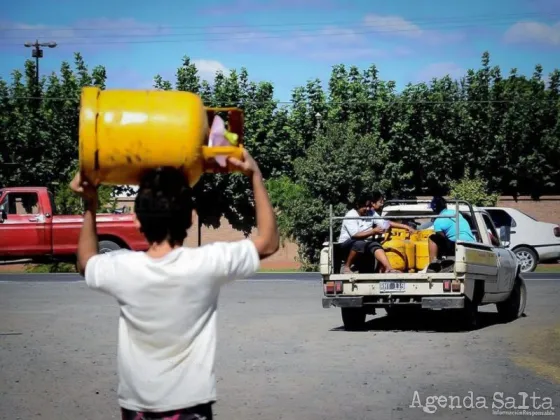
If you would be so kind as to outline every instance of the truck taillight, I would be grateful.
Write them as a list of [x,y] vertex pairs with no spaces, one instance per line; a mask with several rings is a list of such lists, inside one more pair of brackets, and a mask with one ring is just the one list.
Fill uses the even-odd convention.
[[461,288],[461,282],[456,280],[444,280],[443,283],[443,291],[446,292],[460,292]]
[[324,290],[326,294],[334,294],[341,293],[342,291],[342,281],[327,281],[324,285]]
[[554,233],[555,237],[560,237],[560,226],[558,226],[554,228]]

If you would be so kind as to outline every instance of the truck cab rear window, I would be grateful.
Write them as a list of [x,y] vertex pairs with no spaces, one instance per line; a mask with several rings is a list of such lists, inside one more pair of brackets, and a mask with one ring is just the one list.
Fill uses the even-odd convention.
[[2,208],[10,215],[30,215],[39,214],[39,206],[37,193],[31,193],[24,192],[20,193],[10,193],[6,195],[0,204],[0,208]]

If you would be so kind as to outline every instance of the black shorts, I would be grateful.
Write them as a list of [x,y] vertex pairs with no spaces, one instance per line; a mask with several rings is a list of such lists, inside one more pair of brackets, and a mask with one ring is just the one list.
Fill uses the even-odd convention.
[[446,237],[439,234],[434,234],[429,237],[430,241],[431,240],[437,245],[438,249],[438,258],[441,258],[443,256],[455,256],[455,242],[450,240]]
[[363,254],[365,253],[372,254],[378,249],[382,249],[381,245],[377,242],[373,241],[357,240],[353,239],[349,239],[341,244],[341,248],[348,253],[351,249],[352,250],[358,253]]

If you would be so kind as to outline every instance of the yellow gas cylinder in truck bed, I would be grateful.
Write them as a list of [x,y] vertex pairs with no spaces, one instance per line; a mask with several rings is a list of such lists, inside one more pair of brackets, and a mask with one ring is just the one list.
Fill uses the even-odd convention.
[[387,240],[382,243],[382,247],[383,247],[387,255],[387,257],[392,267],[396,270],[403,271],[408,270],[408,264],[406,252],[405,237],[401,229],[393,229]]
[[[408,230],[400,228],[391,228],[391,234],[399,240],[403,241],[404,249],[404,253],[406,257],[404,262],[405,266],[405,270],[411,272],[415,271],[416,261],[416,248],[415,243],[411,240],[411,235]],[[401,257],[397,257],[397,252],[391,252],[391,258],[396,260]],[[403,262],[399,262],[397,265],[402,266]]]
[[416,257],[416,266],[415,268],[419,271],[424,269],[429,263],[429,255],[428,238],[435,232],[431,229],[425,229],[427,230],[418,231],[416,235],[415,247]]
[[414,241],[412,240],[413,234],[407,234],[407,236],[405,242],[405,250],[407,258],[408,266],[408,271],[410,272],[414,272],[416,268],[416,245]]
[[[214,172],[213,163],[217,156],[229,156],[242,159],[242,134],[239,129],[243,124],[243,115],[241,109],[231,108],[205,108],[199,95],[190,92],[146,90],[101,90],[95,87],[87,87],[82,90],[79,123],[79,160],[81,173],[94,184],[137,185],[141,175],[145,170],[165,166],[180,168],[185,174],[191,186],[197,183],[204,172]],[[208,147],[209,131],[209,119],[214,112],[228,112],[229,131],[234,132],[239,140],[238,145],[212,147]],[[223,172],[233,171],[232,165],[227,165]],[[232,125],[238,126],[232,130]]]

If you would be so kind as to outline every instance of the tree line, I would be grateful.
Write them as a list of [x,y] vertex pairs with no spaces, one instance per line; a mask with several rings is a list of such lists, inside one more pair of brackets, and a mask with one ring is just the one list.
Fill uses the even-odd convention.
[[[399,93],[394,82],[380,79],[375,64],[362,71],[355,66],[335,65],[325,90],[318,78],[292,90],[291,104],[281,104],[274,97],[274,85],[269,82],[253,82],[245,68],[225,74],[218,71],[212,83],[201,79],[191,58],[184,57],[173,82],[158,75],[153,80],[155,89],[191,91],[200,94],[207,106],[238,106],[245,111],[245,145],[258,161],[269,186],[272,201],[278,210],[282,233],[299,244],[301,262],[310,267],[316,264],[320,247],[328,235],[328,208],[333,205],[337,214],[344,213],[357,195],[365,191],[382,190],[389,197],[405,198],[433,194],[470,194],[477,200],[490,200],[500,194],[515,196],[527,194],[537,198],[545,194],[560,194],[560,70],[556,69],[546,77],[538,64],[530,77],[520,75],[515,68],[505,75],[498,66],[490,66],[490,54],[484,52],[479,70],[471,69],[458,81],[449,77],[435,78],[429,83],[409,84]],[[66,211],[78,211],[79,207],[64,190],[77,162],[79,99],[81,87],[93,85],[105,89],[107,74],[103,65],[89,69],[80,54],[75,54],[73,66],[63,61],[59,72],[36,80],[34,61],[28,60],[23,71],[14,70],[10,81],[0,80],[0,186],[21,185],[38,185],[50,187],[60,197],[58,202]],[[201,221],[205,226],[218,227],[223,215],[237,230],[249,233],[255,222],[250,186],[244,176],[211,174],[204,176],[194,189],[196,206],[204,216]],[[112,200],[108,186],[103,190],[106,202]]]

